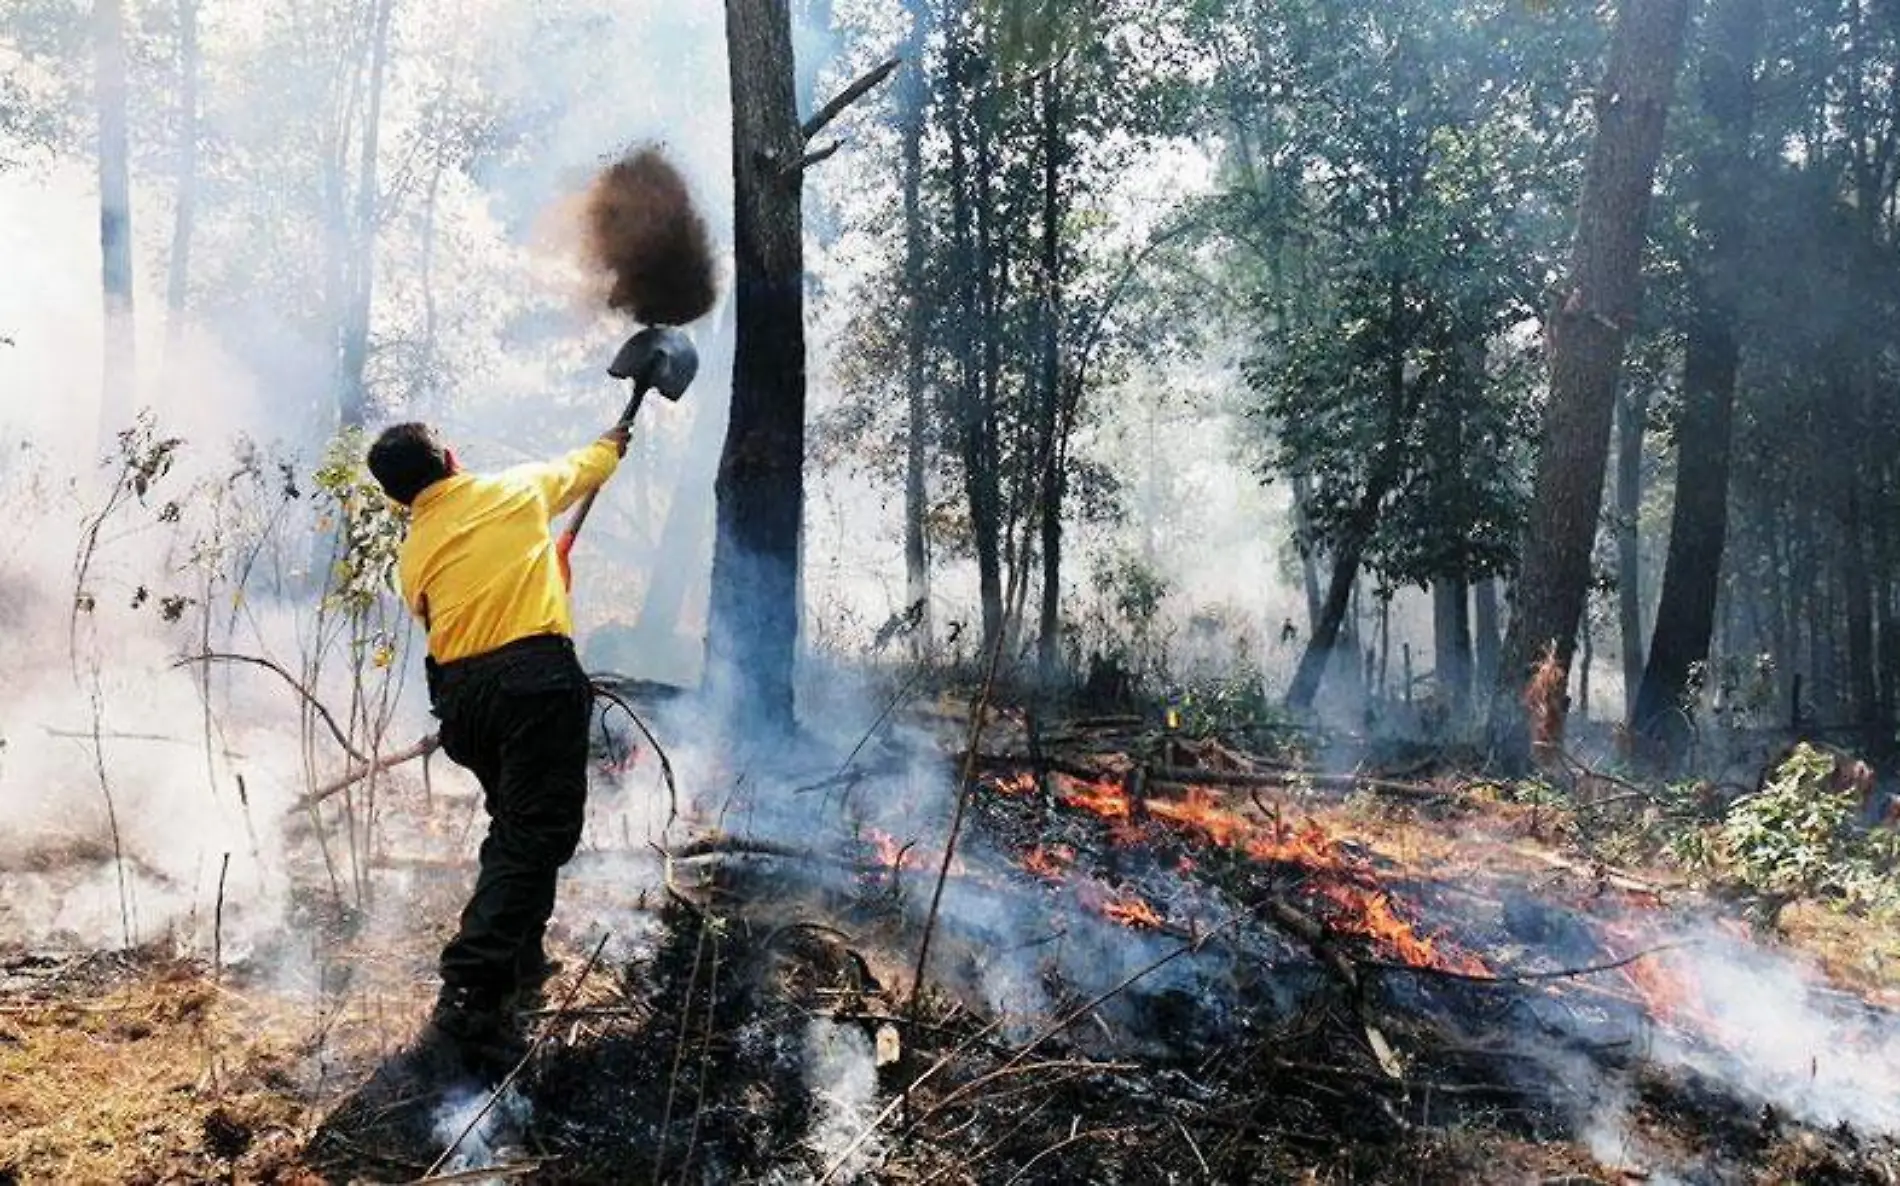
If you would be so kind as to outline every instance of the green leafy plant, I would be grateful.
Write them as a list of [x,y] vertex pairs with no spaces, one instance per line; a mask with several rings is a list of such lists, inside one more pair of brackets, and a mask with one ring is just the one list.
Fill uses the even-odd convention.
[[1803,742],[1796,747],[1761,790],[1733,801],[1718,823],[1684,832],[1668,845],[1672,854],[1684,867],[1755,896],[1771,924],[1783,904],[1799,899],[1821,900],[1855,911],[1886,913],[1900,909],[1900,838],[1861,827],[1856,818],[1860,806],[1855,789],[1835,783],[1836,757]]

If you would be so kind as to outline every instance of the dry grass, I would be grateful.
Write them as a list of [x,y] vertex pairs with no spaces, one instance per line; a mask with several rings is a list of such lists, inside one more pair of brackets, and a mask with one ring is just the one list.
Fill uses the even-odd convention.
[[303,1181],[294,1167],[306,1118],[301,1104],[285,1090],[297,1055],[283,1018],[213,984],[195,964],[163,963],[129,970],[118,984],[77,986],[47,1000],[7,1000],[0,1007],[0,1168],[27,1181],[106,1182],[171,1179],[202,1180],[235,1170],[243,1180]]

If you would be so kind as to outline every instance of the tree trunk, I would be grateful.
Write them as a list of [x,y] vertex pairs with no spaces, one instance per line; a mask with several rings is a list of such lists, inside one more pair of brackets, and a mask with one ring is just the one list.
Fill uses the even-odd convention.
[[[953,40],[948,50],[948,82],[956,100],[948,112],[953,239],[956,283],[957,315],[951,337],[959,371],[956,414],[960,458],[978,568],[983,652],[987,653],[1001,636],[1004,614],[1001,563],[1000,493],[995,463],[995,425],[985,409],[987,336],[982,337],[990,263],[986,243],[979,242],[977,223],[988,216],[983,211],[986,183],[973,181],[970,138],[973,124],[983,119],[976,99],[974,53],[960,40]],[[982,174],[987,166],[980,158],[975,173]]]
[[366,375],[378,215],[378,158],[381,110],[389,53],[389,30],[394,0],[376,0],[370,43],[370,70],[364,120],[356,201],[345,287],[348,302],[342,327],[339,398],[339,420],[343,428],[362,428],[368,421],[368,395]]
[[926,477],[929,406],[925,384],[928,314],[925,286],[925,231],[921,207],[922,151],[925,111],[925,88],[922,64],[929,16],[924,0],[910,0],[909,9],[912,22],[900,84],[906,289],[905,372],[907,422],[905,500],[906,607],[917,607],[920,616],[912,636],[912,657],[925,658],[933,651],[933,628],[930,609],[930,557],[926,524],[928,493]]
[[[1366,523],[1365,529],[1350,529],[1334,552],[1332,570],[1320,612],[1285,698],[1286,707],[1297,712],[1311,709],[1333,657],[1350,604],[1370,529],[1371,520],[1384,496],[1382,489],[1362,502],[1360,519]],[[1355,652],[1352,657],[1355,670],[1359,659]]]
[[1854,723],[1861,729],[1863,744],[1879,743],[1879,712],[1875,665],[1873,625],[1873,601],[1866,543],[1866,526],[1858,475],[1849,475],[1850,488],[1843,527],[1846,535],[1840,575],[1845,595],[1847,625],[1846,654]]
[[1591,552],[1601,506],[1610,430],[1625,342],[1639,304],[1642,257],[1654,178],[1688,16],[1688,0],[1622,0],[1611,40],[1607,69],[1596,102],[1598,127],[1586,165],[1569,281],[1549,321],[1550,393],[1545,407],[1520,580],[1491,715],[1492,745],[1508,765],[1522,768],[1529,760],[1528,723],[1520,700],[1532,666],[1543,648],[1555,643],[1560,664],[1569,665],[1588,587]]
[[1473,587],[1474,618],[1474,678],[1476,686],[1487,688],[1491,686],[1496,677],[1501,639],[1501,618],[1497,580],[1488,576]]
[[167,300],[167,350],[174,348],[182,330],[183,315],[188,301],[190,253],[197,200],[197,158],[198,154],[201,58],[198,35],[199,0],[178,0],[180,101],[173,230],[168,265]]
[[1061,583],[1062,511],[1066,475],[1064,451],[1058,439],[1061,398],[1059,343],[1062,302],[1060,243],[1061,202],[1060,171],[1065,148],[1061,120],[1061,70],[1052,66],[1042,85],[1042,171],[1040,269],[1039,283],[1041,287],[1039,383],[1041,398],[1039,498],[1042,570],[1038,646],[1038,675],[1044,688],[1053,686],[1060,660],[1059,639]]
[[1691,669],[1709,657],[1727,527],[1734,399],[1740,354],[1735,312],[1746,246],[1744,199],[1754,110],[1753,79],[1763,19],[1763,0],[1726,0],[1712,17],[1710,39],[1699,75],[1701,101],[1715,134],[1695,166],[1698,204],[1709,236],[1708,254],[1700,269],[1685,349],[1683,410],[1678,432],[1678,465],[1669,546],[1648,661],[1630,719],[1633,726],[1665,744],[1670,753],[1680,756],[1689,741],[1688,723],[1677,709],[1684,697]]
[[1644,657],[1641,609],[1640,515],[1642,492],[1642,452],[1648,394],[1646,386],[1627,389],[1617,403],[1616,537],[1618,560],[1618,602],[1625,718],[1634,720],[1634,709],[1642,677]]
[[104,314],[102,384],[98,430],[101,446],[112,448],[119,432],[130,426],[135,401],[136,367],[134,330],[132,241],[127,113],[127,68],[122,0],[96,0],[93,8],[98,125],[101,272]]
[[1316,634],[1323,615],[1324,602],[1306,508],[1310,503],[1310,479],[1296,475],[1292,481],[1292,511],[1296,543],[1300,564],[1304,597],[1307,610],[1308,638]]
[[1469,609],[1469,587],[1464,581],[1454,578],[1443,578],[1433,584],[1434,632],[1434,662],[1436,678],[1450,721],[1456,723],[1463,719],[1469,699],[1472,645]]
[[794,725],[794,672],[799,619],[798,579],[802,520],[805,437],[805,363],[801,206],[803,141],[795,101],[789,8],[785,0],[726,0],[726,28],[733,125],[735,297],[736,333],[730,417],[715,488],[715,535],[706,678],[728,726],[767,738],[786,735]]

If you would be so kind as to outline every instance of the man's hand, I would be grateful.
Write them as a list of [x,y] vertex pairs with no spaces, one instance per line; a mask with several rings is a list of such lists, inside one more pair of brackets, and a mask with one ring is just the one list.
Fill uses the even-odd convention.
[[602,434],[600,439],[610,443],[614,446],[619,457],[624,458],[628,446],[630,435],[630,426],[622,424],[615,426]]

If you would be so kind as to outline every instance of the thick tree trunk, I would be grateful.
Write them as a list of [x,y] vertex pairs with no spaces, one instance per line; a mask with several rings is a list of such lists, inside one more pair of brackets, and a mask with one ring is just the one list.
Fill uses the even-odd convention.
[[1679,755],[1688,743],[1688,723],[1679,711],[1691,669],[1709,658],[1727,528],[1734,399],[1740,356],[1735,313],[1746,238],[1744,209],[1754,105],[1753,80],[1763,18],[1763,0],[1726,0],[1714,15],[1700,73],[1701,101],[1715,134],[1698,162],[1695,189],[1709,239],[1708,255],[1701,265],[1686,345],[1682,420],[1677,433],[1678,464],[1669,547],[1648,661],[1630,719],[1632,724]]
[[167,298],[167,342],[175,345],[180,334],[189,292],[190,252],[194,230],[197,199],[197,159],[198,155],[201,57],[198,34],[199,0],[178,0],[179,33],[178,58],[180,101],[173,228],[168,265]]
[[1687,22],[1689,0],[1622,0],[1611,40],[1608,65],[1596,101],[1598,128],[1586,165],[1570,278],[1548,323],[1551,391],[1544,411],[1520,581],[1491,714],[1492,744],[1506,764],[1522,767],[1529,759],[1528,723],[1520,700],[1532,666],[1542,649],[1555,643],[1559,662],[1569,665],[1589,582],[1590,557],[1601,505],[1610,430],[1625,343],[1639,304],[1642,257],[1654,178]]
[[1060,324],[1062,313],[1062,288],[1060,242],[1061,202],[1060,171],[1065,150],[1061,119],[1061,70],[1052,67],[1042,85],[1042,179],[1040,240],[1041,332],[1038,385],[1040,389],[1040,473],[1038,477],[1042,568],[1038,644],[1038,675],[1045,689],[1054,683],[1060,660],[1059,636],[1061,588],[1062,512],[1066,478],[1064,450],[1058,438],[1062,396],[1060,376]]
[[127,114],[127,68],[122,0],[96,0],[93,8],[98,126],[101,272],[104,313],[102,386],[98,430],[101,445],[110,449],[120,432],[130,426],[135,400],[136,368],[134,332],[133,269]]
[[907,421],[905,491],[906,606],[920,607],[917,627],[912,636],[912,657],[925,658],[933,651],[929,542],[926,530],[928,495],[926,476],[929,403],[924,385],[929,313],[925,288],[925,230],[921,207],[922,147],[925,113],[925,87],[922,62],[929,16],[924,0],[912,0],[908,6],[912,22],[900,84],[906,296],[905,375]]
[[1489,688],[1495,680],[1501,642],[1501,622],[1500,601],[1497,579],[1488,577],[1473,585],[1474,625],[1474,682],[1477,687]]
[[1451,722],[1462,722],[1469,703],[1472,645],[1469,609],[1469,586],[1463,581],[1452,577],[1436,581],[1433,586],[1435,677]]
[[1642,452],[1648,393],[1646,388],[1627,390],[1617,402],[1616,533],[1618,561],[1618,602],[1625,717],[1632,720],[1643,670],[1644,654],[1641,609],[1640,515],[1642,492]]
[[358,182],[345,289],[348,302],[341,331],[340,361],[339,420],[344,428],[362,428],[368,421],[367,363],[378,215],[378,160],[381,109],[389,55],[389,30],[394,0],[376,0],[370,43],[369,79],[364,118]]
[[730,417],[715,488],[716,520],[706,677],[728,726],[762,739],[789,733],[794,724],[794,671],[799,618],[798,580],[802,519],[806,392],[801,209],[803,140],[795,101],[789,8],[784,0],[726,0],[726,27],[733,125],[735,296],[736,336]]

